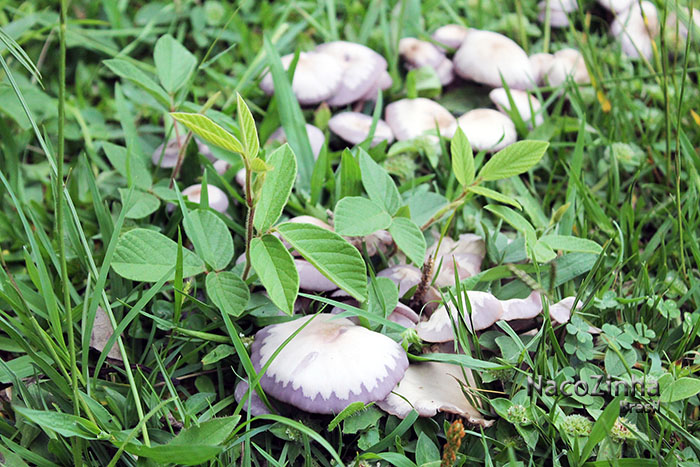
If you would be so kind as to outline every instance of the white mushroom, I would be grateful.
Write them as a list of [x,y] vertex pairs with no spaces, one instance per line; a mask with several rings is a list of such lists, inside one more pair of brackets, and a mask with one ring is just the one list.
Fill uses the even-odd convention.
[[[219,188],[208,183],[207,188],[209,207],[219,212],[224,213],[228,209],[229,201],[225,193]],[[201,199],[202,184],[194,184],[182,190],[183,197],[194,203],[199,203]]]
[[590,83],[590,77],[583,57],[580,52],[575,49],[567,48],[559,51],[554,54],[551,65],[546,73],[546,80],[552,86],[558,86],[566,82],[569,75],[573,81],[578,84]]
[[[359,144],[367,138],[371,127],[373,118],[371,116],[357,112],[343,112],[334,116],[329,120],[328,125],[331,131],[339,136],[346,141],[353,144]],[[379,119],[376,126],[371,145],[374,146],[378,144],[382,141],[392,142],[394,138],[390,127],[383,120]]]
[[464,417],[471,423],[487,427],[494,422],[485,420],[481,414],[467,399],[464,393],[465,389],[476,386],[470,369],[450,364],[439,362],[422,362],[410,364],[403,378],[385,399],[377,403],[378,407],[387,412],[400,418],[405,418],[414,408],[421,417],[433,417],[438,411],[455,414]]
[[549,6],[550,12],[550,26],[559,28],[568,26],[569,22],[568,15],[578,9],[578,5],[576,0],[546,0],[538,3],[538,19],[541,23],[545,23],[546,12],[547,6]]
[[613,13],[618,14],[622,13],[629,9],[632,4],[637,2],[635,0],[598,0],[599,4]]
[[403,59],[413,68],[418,68],[426,66],[436,68],[445,58],[445,54],[437,47],[433,44],[429,42],[410,37],[404,37],[399,42],[399,52]]
[[422,271],[413,265],[401,264],[385,269],[376,274],[377,277],[385,277],[390,279],[398,286],[399,298],[403,297],[409,290],[420,283],[422,276]]
[[631,58],[644,57],[649,60],[653,54],[653,48],[652,43],[659,31],[659,23],[657,10],[653,3],[646,1],[642,1],[641,6],[636,2],[627,10],[619,14],[615,19],[611,25],[611,33],[620,41],[623,52]]
[[360,100],[375,101],[377,97],[379,89],[383,91],[388,89],[393,85],[393,80],[388,72],[385,70],[380,73],[372,87],[362,96]]
[[317,292],[324,292],[336,290],[338,286],[327,278],[314,266],[306,260],[296,259],[294,261],[299,277],[299,287],[302,289]]
[[224,160],[216,160],[213,164],[213,166],[216,172],[220,175],[224,175],[229,168],[230,168],[230,164]]
[[458,24],[449,24],[439,28],[433,33],[432,38],[437,42],[453,49],[458,49],[466,37],[468,30],[466,27]]
[[388,247],[393,244],[393,239],[390,233],[385,230],[380,230],[363,237],[345,237],[347,241],[354,245],[356,248],[362,252],[363,248],[363,243],[366,248],[368,256],[374,256],[379,251],[385,254],[388,250]]
[[435,271],[440,265],[440,269],[434,283],[436,287],[455,286],[454,272],[455,262],[457,266],[458,275],[461,280],[479,273],[482,261],[486,254],[484,241],[479,236],[472,234],[461,234],[456,241],[449,237],[444,237],[437,252],[437,256],[435,256],[435,251],[438,245],[438,240],[426,250],[426,261],[434,257],[436,258],[433,267]]
[[[325,136],[322,130],[311,124],[305,124],[306,131],[314,158],[317,159],[325,142]],[[287,140],[283,127],[280,127],[272,133],[267,141],[267,144],[274,141],[284,144]]]
[[385,110],[385,120],[392,130],[395,137],[398,141],[411,139],[422,135],[427,132],[438,128],[441,134],[445,135],[447,131],[456,121],[454,116],[447,110],[436,102],[425,98],[416,98],[414,99],[403,99],[392,103],[387,106]]
[[509,117],[493,109],[475,109],[466,113],[457,119],[457,121],[450,129],[450,135],[454,135],[458,125],[463,130],[473,149],[477,151],[486,150],[492,152],[496,152],[513,143],[517,140],[517,134],[515,126]]
[[[164,143],[158,146],[154,151],[151,158],[154,165],[158,165],[159,161],[162,168],[171,168],[176,167],[178,155],[180,148],[180,144],[184,143],[185,137],[182,136],[179,143],[177,138],[171,138],[166,144]],[[211,150],[207,145],[195,138],[194,140],[197,145],[199,152],[210,160],[214,161],[215,159]]]
[[534,73],[533,77],[537,85],[541,85],[544,84],[545,77],[547,72],[550,68],[554,60],[554,55],[547,53],[537,53],[530,56],[529,59]]
[[267,326],[258,332],[251,347],[251,360],[256,371],[260,371],[285,340],[311,320],[279,353],[270,364],[260,381],[261,386],[266,393],[279,400],[311,413],[337,414],[351,403],[358,402],[368,403],[383,400],[403,376],[408,365],[406,353],[400,345],[386,336],[355,325],[347,319],[328,314],[308,316],[289,322]]
[[[562,324],[566,323],[570,320],[571,314],[573,310],[573,305],[576,297],[570,296],[572,297],[567,297],[558,302],[554,304],[550,305],[549,310],[550,317],[555,324]],[[582,307],[583,304],[580,300],[577,304],[577,309]]]
[[[342,63],[331,55],[319,52],[300,52],[292,83],[292,89],[300,104],[305,105],[316,104],[328,99],[337,91],[341,83],[344,68]],[[274,94],[274,85],[271,73],[267,72],[260,83],[260,87],[269,95]],[[285,69],[289,67],[294,57],[293,53],[280,58]]]
[[[462,294],[465,314],[464,319],[467,329],[475,331],[486,329],[502,318],[503,312],[502,302],[488,292],[468,291]],[[420,322],[416,327],[419,337],[426,342],[447,342],[455,339],[451,320],[458,320],[458,308],[455,303],[451,302],[437,308],[428,321]],[[470,317],[466,315],[466,300],[470,302],[472,312]]]
[[455,71],[460,77],[493,87],[502,87],[501,75],[509,88],[522,89],[530,89],[534,83],[534,73],[528,57],[524,50],[516,43],[504,35],[488,31],[470,29],[463,42],[453,58]]
[[521,299],[511,299],[501,301],[503,309],[503,314],[501,319],[507,321],[522,319],[531,319],[540,314],[543,308],[541,298],[539,292],[533,291],[527,298]]
[[342,76],[340,85],[331,97],[326,101],[329,106],[342,106],[361,99],[373,86],[378,75],[387,68],[387,62],[383,57],[371,49],[363,45],[345,41],[335,41],[317,46],[316,50],[334,56],[342,65]]
[[399,302],[390,315],[386,318],[391,321],[399,324],[407,328],[413,328],[417,325],[421,318],[409,307]]
[[[540,113],[541,105],[537,98],[525,91],[515,90],[510,90],[510,95],[513,101],[515,108],[522,119],[532,129],[532,118],[534,114],[534,122],[535,126],[543,123],[543,115]],[[498,88],[493,90],[489,93],[489,97],[500,111],[506,114],[511,111],[511,107],[507,92],[505,88]]]

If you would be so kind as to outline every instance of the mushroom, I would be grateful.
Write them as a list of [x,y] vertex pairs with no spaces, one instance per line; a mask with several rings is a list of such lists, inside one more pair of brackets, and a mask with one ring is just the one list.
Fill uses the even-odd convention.
[[[503,316],[503,304],[490,293],[477,291],[462,292],[462,299],[466,310],[466,302],[469,301],[472,311],[470,316],[464,316],[466,327],[471,331],[480,331],[491,326]],[[447,342],[455,339],[452,324],[452,319],[457,319],[458,309],[454,302],[439,306],[427,321],[420,322],[416,327],[419,337],[426,342]]]
[[379,89],[383,91],[388,89],[393,85],[393,80],[390,74],[384,69],[379,75],[377,79],[371,88],[362,96],[360,100],[375,101],[377,97]]
[[[373,119],[371,116],[357,112],[344,112],[336,115],[329,120],[328,125],[331,131],[339,136],[346,141],[353,144],[358,144],[365,140],[369,134]],[[374,146],[378,144],[382,141],[392,142],[394,138],[390,127],[383,120],[379,119],[376,126],[371,145]]]
[[398,287],[399,298],[403,297],[409,290],[419,284],[422,278],[422,271],[413,265],[404,264],[393,266],[376,273],[376,277],[386,277],[393,281]]
[[620,41],[622,50],[625,54],[631,58],[638,58],[643,57],[649,60],[653,55],[653,48],[652,43],[659,30],[659,22],[657,10],[653,3],[646,1],[641,1],[641,9],[639,3],[635,3],[627,10],[619,14],[615,19],[611,25],[611,33]]
[[452,49],[458,49],[468,34],[468,28],[458,24],[449,24],[439,28],[433,33],[432,37],[435,41]]
[[461,234],[456,241],[449,237],[444,237],[441,243],[436,255],[435,251],[438,245],[438,240],[426,250],[426,262],[431,258],[435,257],[434,270],[440,265],[440,270],[434,282],[436,287],[455,286],[454,269],[456,262],[458,274],[460,280],[470,277],[479,273],[482,261],[485,256],[485,245],[483,241],[479,236],[472,234]]
[[385,110],[385,119],[397,140],[401,141],[411,139],[422,135],[426,132],[433,130],[437,127],[442,135],[445,135],[450,127],[456,123],[455,117],[447,110],[436,102],[425,98],[416,98],[414,99],[403,99],[392,103],[387,106]]
[[[305,124],[306,131],[314,158],[317,159],[325,142],[325,136],[322,130],[311,124]],[[283,127],[280,127],[272,133],[267,141],[268,144],[274,141],[283,144],[287,142],[287,139]]]
[[543,308],[540,293],[534,290],[527,298],[521,299],[511,299],[502,301],[503,313],[501,319],[507,321],[523,319],[531,319],[539,315]]
[[401,38],[399,45],[399,52],[407,63],[409,69],[425,67],[430,67],[434,69],[439,78],[442,85],[450,84],[454,78],[453,65],[451,61],[447,58],[442,50],[433,44],[429,42],[410,37]]
[[[102,352],[114,332],[112,325],[106,313],[102,307],[98,306],[96,310],[96,314],[94,319],[93,326],[90,338],[90,347],[100,352]],[[107,354],[107,358],[119,361],[123,360],[117,345],[113,345],[109,350]]]
[[[229,202],[225,193],[219,188],[213,185],[207,184],[207,190],[209,207],[219,212],[224,213],[228,208]],[[202,184],[194,184],[182,190],[183,197],[194,203],[199,203],[201,199]]]
[[628,10],[633,3],[636,3],[636,0],[598,0],[598,3],[605,8],[615,14],[619,14],[624,12]]
[[391,321],[399,324],[407,328],[414,328],[420,322],[420,317],[409,307],[399,302],[390,315],[386,318]]
[[[344,65],[336,58],[329,54],[318,52],[300,52],[292,83],[292,89],[300,104],[305,105],[317,104],[332,97],[340,87],[343,77]],[[260,85],[264,92],[270,95],[274,93],[274,85],[271,73],[267,72],[261,80]],[[294,57],[293,53],[280,58],[285,69],[289,67]]]
[[543,85],[545,77],[547,72],[553,63],[554,57],[552,54],[546,53],[537,53],[530,56],[529,59],[534,73],[533,76],[534,80],[537,85]]
[[433,417],[438,411],[455,414],[464,417],[471,423],[487,427],[495,422],[485,420],[481,414],[467,399],[464,393],[464,388],[474,387],[475,383],[470,369],[451,364],[439,362],[422,362],[410,364],[403,378],[386,398],[376,404],[381,409],[400,418],[405,418],[414,408],[421,417]]
[[367,253],[369,256],[373,256],[379,251],[385,254],[388,250],[388,248],[393,242],[393,238],[389,232],[385,230],[379,230],[363,237],[345,237],[347,241],[357,248],[362,253],[363,243],[367,249]]
[[[535,127],[543,123],[543,117],[540,112],[541,104],[537,98],[525,91],[513,89],[509,91],[517,112],[525,123],[532,129],[533,114]],[[496,88],[489,93],[489,97],[501,112],[506,114],[511,111],[508,93],[505,88]]]
[[[576,297],[571,296],[565,298],[554,304],[550,305],[549,310],[550,317],[555,324],[562,324],[567,323],[570,319],[573,306]],[[583,303],[579,301],[576,308],[578,309],[582,307]]]
[[463,130],[473,149],[478,151],[485,150],[492,152],[496,152],[513,143],[517,140],[517,134],[515,126],[508,116],[493,109],[474,109],[459,117],[449,130],[449,134],[453,135],[458,126]]
[[561,28],[569,25],[568,13],[575,12],[578,8],[577,0],[546,0],[538,3],[538,19],[541,23],[545,23],[547,5],[549,6],[550,12],[550,24],[552,27]]
[[516,43],[504,35],[489,31],[470,29],[453,59],[455,71],[460,77],[493,87],[502,87],[501,75],[509,88],[522,89],[530,89],[534,83],[534,73],[528,57],[524,50]]
[[[230,167],[230,165],[227,161],[223,160],[216,160],[213,164],[213,166],[216,172],[220,175],[224,175]],[[243,178],[243,183],[244,185],[245,181]]]
[[294,261],[299,277],[299,287],[302,289],[317,292],[324,292],[336,290],[338,286],[327,278],[314,266],[306,260],[294,259]]
[[[269,414],[270,412],[266,406],[255,391],[250,391],[250,399],[245,401],[243,405],[243,409],[250,412],[250,415],[255,417],[261,415]],[[245,380],[240,380],[236,386],[234,392],[234,397],[237,403],[240,403],[244,398],[249,389],[249,383]]]
[[565,82],[569,76],[575,83],[579,84],[590,83],[590,77],[584,59],[579,50],[568,48],[559,51],[554,54],[551,65],[546,73],[546,79],[551,86],[558,86]]
[[266,393],[279,400],[311,413],[336,414],[353,402],[369,403],[384,399],[403,376],[408,366],[407,355],[400,345],[388,337],[353,324],[350,320],[327,314],[309,315],[293,321],[265,327],[258,332],[251,347],[251,360],[256,371],[260,371],[285,340],[304,325],[308,323],[279,353],[270,364],[260,381],[261,386]]
[[340,85],[331,97],[326,101],[329,106],[342,106],[361,99],[374,85],[379,74],[387,69],[387,62],[382,56],[364,45],[345,41],[335,41],[317,46],[316,51],[334,56],[342,65],[342,73]]
[[[151,158],[154,165],[158,165],[160,160],[160,168],[172,168],[176,166],[181,143],[183,143],[185,138],[183,136],[178,142],[178,138],[172,138],[166,143],[159,145],[154,151]],[[211,150],[207,145],[195,138],[194,140],[197,145],[199,152],[210,160],[214,161],[215,159]]]

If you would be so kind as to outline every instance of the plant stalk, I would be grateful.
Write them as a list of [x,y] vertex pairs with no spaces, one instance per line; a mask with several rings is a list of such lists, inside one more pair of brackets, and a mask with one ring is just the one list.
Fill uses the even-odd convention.
[[247,157],[243,157],[246,173],[246,189],[245,187],[246,195],[247,212],[246,225],[246,248],[245,250],[246,262],[242,277],[244,281],[246,280],[251,268],[250,249],[251,242],[254,234],[253,227],[253,222],[255,210],[254,202],[252,194],[252,189],[251,185],[252,181],[252,172],[250,164]]

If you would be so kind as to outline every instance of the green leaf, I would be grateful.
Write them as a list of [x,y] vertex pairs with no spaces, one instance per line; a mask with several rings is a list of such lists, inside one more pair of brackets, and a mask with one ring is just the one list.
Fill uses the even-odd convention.
[[482,186],[477,185],[468,187],[467,190],[474,193],[485,197],[490,198],[505,204],[508,204],[518,209],[522,209],[521,205],[514,199],[508,196],[502,194],[496,191]]
[[269,155],[266,161],[267,165],[271,166],[271,170],[266,174],[259,199],[256,204],[256,209],[253,223],[258,232],[266,232],[280,217],[290,194],[297,175],[297,164],[295,155],[290,146],[286,143]]
[[581,453],[580,461],[585,461],[591,454],[595,446],[599,444],[608,434],[611,430],[615,422],[619,416],[621,398],[618,396],[609,403],[592,427],[591,433]]
[[225,271],[221,272],[214,272],[207,274],[205,284],[207,294],[211,300],[219,309],[228,314],[237,317],[243,314],[250,297],[250,293],[248,287],[245,283],[235,272]]
[[216,270],[222,270],[228,265],[234,255],[234,248],[232,236],[226,224],[215,214],[208,210],[197,209],[189,213],[189,214],[184,220],[185,232],[192,242],[197,253],[206,263],[210,265]]
[[250,110],[242,97],[237,93],[238,120],[239,126],[241,130],[242,142],[246,150],[246,155],[248,159],[254,159],[257,157],[259,150],[259,141],[255,122]]
[[[121,175],[127,178],[127,148],[106,142],[101,143],[105,154],[112,165]],[[152,181],[150,173],[144,161],[132,155],[130,159],[130,168],[133,184],[137,187],[143,190],[151,189]]]
[[458,182],[465,188],[474,181],[475,169],[473,152],[470,144],[462,129],[458,126],[456,131],[451,141],[450,148],[451,153],[452,169]]
[[426,242],[422,232],[419,226],[409,219],[400,217],[393,219],[389,231],[398,247],[416,266],[420,267],[423,265],[426,249]]
[[415,455],[417,464],[422,465],[429,462],[440,460],[440,453],[438,448],[424,432],[421,432],[416,443],[416,450]]
[[128,61],[121,59],[110,59],[104,61],[104,64],[113,72],[117,75],[133,82],[147,92],[166,108],[170,108],[170,99],[166,91],[144,72]]
[[363,185],[370,199],[385,207],[388,212],[393,216],[401,206],[401,198],[398,190],[393,180],[386,170],[377,164],[363,149],[359,148],[359,163],[361,171],[361,176]]
[[361,172],[360,167],[356,159],[348,149],[346,149],[342,152],[339,170],[339,179],[336,184],[337,190],[337,199],[341,199],[347,196],[358,196],[362,194],[361,187]]
[[283,237],[307,260],[311,263],[326,277],[359,301],[364,302],[367,297],[367,281],[365,264],[358,250],[336,233],[310,224],[284,223],[277,227]]
[[254,238],[251,242],[250,252],[251,264],[274,304],[287,314],[292,315],[294,305],[299,289],[299,277],[292,256],[278,238],[272,235],[267,234],[258,238]]
[[365,409],[366,407],[365,403],[358,401],[350,404],[337,415],[332,419],[327,428],[328,431],[333,431],[338,425],[342,421],[356,413]]
[[489,160],[482,168],[479,174],[479,178],[486,181],[498,180],[521,174],[525,172],[535,165],[543,156],[549,146],[549,142],[526,140],[511,144],[494,155]]
[[364,236],[389,227],[392,221],[391,216],[385,211],[383,207],[368,199],[361,197],[352,196],[343,198],[336,204],[334,215],[334,226],[335,230],[339,235],[348,236]]
[[545,235],[538,240],[554,250],[558,250],[596,254],[600,254],[602,247],[595,242],[590,240],[566,235],[557,235],[553,234],[549,235]]
[[[127,209],[126,218],[135,219],[141,219],[155,212],[160,207],[160,200],[155,196],[149,193],[146,193],[139,190],[134,190],[130,201],[130,205]],[[119,188],[119,192],[123,203],[125,202],[128,191],[127,189]]]
[[210,365],[215,363],[223,359],[236,354],[235,347],[229,345],[223,344],[218,345],[212,350],[205,355],[201,360],[203,365]]
[[197,135],[206,141],[219,147],[232,152],[242,154],[246,151],[239,140],[229,132],[206,116],[201,114],[193,113],[174,112],[170,114],[176,121],[181,123]]
[[660,402],[673,402],[681,400],[685,400],[699,393],[700,393],[700,379],[686,377],[682,377],[674,381],[664,388],[660,396]]
[[197,62],[196,58],[181,44],[169,34],[159,38],[155,45],[154,52],[154,60],[158,77],[162,85],[168,93],[173,94],[185,84],[196,66]]
[[47,428],[63,436],[69,437],[76,436],[85,439],[96,439],[95,435],[102,431],[93,422],[74,415],[58,412],[31,409],[14,405],[14,411],[28,420],[36,424],[43,429]]
[[[160,233],[152,230],[138,228],[121,235],[118,241],[111,266],[117,274],[127,279],[146,282],[156,282],[170,270],[173,269],[173,277],[177,253],[177,243]],[[204,271],[204,264],[200,258],[189,250],[183,250],[183,277],[191,277]]]
[[525,235],[526,239],[534,244],[536,237],[536,233],[534,227],[522,216],[511,209],[504,206],[496,205],[486,205],[485,209],[495,214],[516,229]]

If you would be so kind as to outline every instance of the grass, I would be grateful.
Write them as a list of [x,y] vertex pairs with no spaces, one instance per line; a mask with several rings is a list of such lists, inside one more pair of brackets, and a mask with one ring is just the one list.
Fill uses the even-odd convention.
[[[91,2],[18,2],[0,0],[0,393],[0,454],[8,465],[111,465],[162,464],[323,465],[343,464],[438,465],[449,442],[457,465],[606,465],[611,461],[648,465],[695,465],[699,459],[698,334],[700,327],[700,175],[700,133],[697,36],[677,47],[663,28],[651,60],[629,60],[608,32],[611,16],[593,1],[583,2],[570,28],[552,29],[538,23],[536,2],[479,0],[457,4],[445,1],[354,2],[350,1],[157,3]],[[329,143],[316,163],[299,159],[309,189],[293,191],[283,215],[324,215],[342,197],[363,192],[349,152],[325,129],[326,108],[297,108],[289,92],[268,98],[256,85],[268,59],[338,38],[364,43],[386,57],[394,82],[379,106],[421,90],[419,83],[406,86],[406,74],[398,54],[398,39],[410,35],[427,39],[438,26],[454,22],[505,33],[531,53],[573,47],[581,50],[593,80],[591,85],[565,84],[562,89],[543,87],[535,91],[547,109],[545,123],[532,130],[519,124],[520,138],[549,141],[546,156],[528,173],[485,185],[517,201],[536,234],[556,233],[592,240],[603,247],[602,254],[564,253],[551,262],[526,262],[524,237],[476,195],[436,222],[436,228],[452,236],[473,231],[486,240],[487,254],[480,273],[443,295],[457,298],[461,289],[488,290],[501,299],[526,296],[532,288],[541,289],[554,301],[573,295],[582,305],[569,325],[556,325],[545,315],[533,336],[505,323],[473,336],[464,322],[455,322],[461,363],[473,368],[478,385],[468,392],[480,401],[492,428],[465,426],[460,443],[445,433],[462,433],[451,415],[400,420],[371,407],[334,419],[281,408],[280,413],[254,418],[232,396],[239,377],[256,378],[247,349],[256,330],[281,319],[257,287],[240,317],[222,313],[205,292],[204,276],[185,277],[188,208],[167,212],[166,203],[186,206],[178,191],[199,180],[204,166],[207,180],[228,192],[232,207],[216,218],[228,228],[237,257],[246,251],[246,198],[233,179],[240,162],[222,176],[191,148],[181,153],[182,167],[174,171],[154,168],[148,159],[158,145],[175,133],[168,112],[203,112],[239,137],[241,128],[233,118],[239,92],[252,111],[262,141],[283,124],[293,147],[306,146],[300,120],[320,124]],[[445,142],[437,149],[418,142],[397,156],[381,145],[368,151],[389,169],[403,197],[416,203],[430,191],[454,200],[460,196]],[[660,395],[635,399],[653,406],[652,412],[629,412],[619,419],[617,398],[590,395],[563,397],[527,393],[526,379],[570,380],[595,374],[623,379],[645,377],[660,384]],[[150,283],[125,279],[112,268],[120,236],[139,227],[158,230],[177,244],[177,257]],[[157,40],[169,33],[195,56],[194,70],[180,88],[159,94],[153,54]],[[443,90],[435,99],[455,114],[488,104],[486,88],[463,82]],[[121,363],[90,347],[98,312],[104,312],[114,328]],[[159,207],[137,219],[124,209],[143,192],[143,179]],[[693,2],[658,1],[660,18]],[[388,266],[384,255],[370,257],[363,252],[372,274]],[[347,312],[382,323],[371,304]],[[312,313],[337,302],[309,294]],[[420,344],[404,335],[413,358],[420,358]],[[245,272],[247,284],[254,287],[258,278]],[[588,325],[603,331],[589,339]],[[125,148],[110,154],[109,142]],[[363,111],[381,116],[369,103]],[[508,247],[506,233],[518,247]]]

